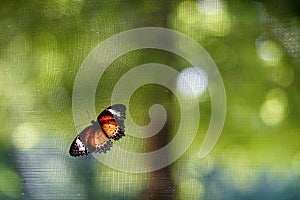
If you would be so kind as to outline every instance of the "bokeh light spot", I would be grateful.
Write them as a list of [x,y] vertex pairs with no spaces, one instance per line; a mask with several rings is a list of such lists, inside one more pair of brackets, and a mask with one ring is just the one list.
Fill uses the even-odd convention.
[[[193,2],[188,1],[184,1],[180,3],[177,9],[177,16],[180,21],[180,22],[189,24],[191,25],[197,23],[199,19],[200,15],[200,13],[197,13],[196,6],[197,5]],[[190,12],[187,12],[188,11]]]
[[211,0],[200,0],[202,1],[198,1],[198,11],[203,15],[202,20],[200,24],[201,24],[203,30],[209,30],[212,35],[219,36],[225,36],[231,29],[231,19],[230,15],[225,8],[226,8],[221,1],[217,0],[209,1]]
[[39,141],[40,140],[39,135],[36,128],[30,123],[23,123],[19,125],[14,132],[11,137],[12,137],[12,142],[13,144],[17,149],[26,150],[33,148]]
[[223,6],[222,2],[219,0],[198,0],[197,3],[198,1],[198,6],[199,10],[200,10],[204,13],[208,15],[214,15],[222,12]]
[[190,67],[181,71],[178,77],[177,78],[177,87],[179,91],[183,96],[190,97],[194,97],[201,96],[206,90],[208,82],[208,78],[206,72],[202,69],[198,67]]
[[197,2],[188,1],[184,1],[179,4],[176,15],[172,21],[174,26],[180,30],[190,35],[198,40],[202,40],[206,38],[210,35],[217,36],[224,36],[230,32],[231,28],[231,17],[227,10],[225,5],[220,1],[215,0],[215,1],[202,0]]
[[270,40],[258,43],[257,48],[257,53],[260,58],[267,64],[270,66],[272,66],[277,65],[282,58],[283,54],[283,52],[280,47],[279,45],[272,41],[268,41]]
[[261,118],[264,123],[271,126],[276,125],[279,123],[285,118],[287,110],[287,98],[285,92],[280,89],[272,89],[267,95],[266,101],[265,101],[261,107],[260,112],[260,116]]

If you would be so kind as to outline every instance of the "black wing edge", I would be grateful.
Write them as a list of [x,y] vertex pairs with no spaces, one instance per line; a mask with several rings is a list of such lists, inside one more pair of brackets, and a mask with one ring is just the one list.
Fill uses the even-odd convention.
[[[122,129],[124,133],[125,132],[125,128],[124,121],[126,118],[126,111],[127,109],[125,105],[121,104],[116,104],[107,108],[102,112],[100,114],[97,118],[97,120],[98,122],[100,118],[108,115],[113,116],[116,122],[121,128],[121,131]],[[119,113],[118,115],[111,112],[110,113],[110,109],[111,109]]]
[[96,153],[105,153],[110,150],[113,145],[114,144],[110,141],[112,140],[108,140],[104,145],[99,148],[96,148],[95,154]]
[[[73,157],[81,156],[86,155],[90,154],[89,153],[89,150],[87,148],[83,143],[80,137],[79,136],[78,134],[75,139],[73,141],[71,145],[69,150],[69,154]],[[84,149],[85,150],[79,150],[80,145],[82,145]]]
[[125,126],[124,121],[126,118],[126,111],[127,109],[125,105],[121,104],[117,104],[110,106],[110,110],[111,109],[115,110],[120,113],[120,116],[114,115],[115,120],[118,125],[119,127],[120,125],[120,130],[119,134],[118,134],[114,137],[111,139],[117,140],[121,139],[124,135],[125,137]]

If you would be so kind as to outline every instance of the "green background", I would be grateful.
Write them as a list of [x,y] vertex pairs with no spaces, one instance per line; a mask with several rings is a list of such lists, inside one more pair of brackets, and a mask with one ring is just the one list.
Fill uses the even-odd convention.
[[[88,0],[2,1],[0,7],[0,111],[1,124],[0,131],[0,199],[205,199],[300,199],[300,79],[300,37],[299,2],[295,0],[253,1],[236,0],[232,1],[200,1],[98,1]],[[130,29],[149,26],[163,27],[172,29],[188,35],[205,48],[217,65],[224,82],[227,98],[227,113],[223,132],[217,144],[211,153],[202,160],[197,156],[209,123],[210,115],[210,102],[209,95],[199,98],[201,114],[201,121],[196,139],[183,156],[170,166],[152,173],[133,174],[117,171],[103,165],[91,156],[72,158],[68,155],[69,146],[77,133],[72,116],[72,88],[77,71],[88,54],[102,41],[117,33]],[[148,110],[153,103],[164,105],[168,113],[168,122],[157,137],[147,140],[137,139],[127,136],[119,143],[131,151],[146,152],[161,148],[173,138],[180,122],[179,103],[165,87],[157,85],[147,85],[138,89],[131,98],[129,109],[136,123],[142,125],[149,123]],[[168,65],[179,71],[190,66],[185,60],[168,52],[148,49],[131,52],[119,58],[108,68],[99,82],[95,100],[97,113],[109,106],[112,91],[119,78],[127,71],[140,64],[156,62]],[[185,116],[188,121],[194,116]]]

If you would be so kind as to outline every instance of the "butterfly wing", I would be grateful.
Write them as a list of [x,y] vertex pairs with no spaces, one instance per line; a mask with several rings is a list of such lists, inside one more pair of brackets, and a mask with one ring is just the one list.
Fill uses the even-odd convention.
[[69,151],[70,155],[75,157],[80,156],[87,155],[94,152],[99,153],[108,151],[112,146],[111,138],[117,140],[124,136],[125,128],[124,121],[126,117],[126,106],[121,104],[117,104],[109,107],[102,112],[101,112],[96,121],[92,121],[92,125],[87,127],[76,136],[72,143]]
[[116,104],[107,108],[102,112],[100,114],[97,118],[97,120],[105,134],[110,138],[115,139],[113,140],[118,140],[123,136],[125,136],[124,131],[125,133],[125,128],[124,121],[126,117],[126,106],[122,104]]
[[92,124],[94,125],[89,126],[86,128],[78,135],[76,137],[72,143],[69,151],[70,155],[75,157],[78,156],[87,155],[94,152],[99,153],[108,151],[112,146],[112,142],[110,140],[103,131],[98,125]]
[[70,155],[74,157],[79,156],[88,155],[89,153],[89,151],[85,145],[82,140],[79,136],[79,134],[73,141],[70,148],[69,153]]

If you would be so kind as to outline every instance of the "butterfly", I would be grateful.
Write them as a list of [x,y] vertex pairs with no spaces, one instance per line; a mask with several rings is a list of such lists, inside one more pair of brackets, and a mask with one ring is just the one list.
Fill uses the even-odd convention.
[[126,106],[122,104],[116,104],[107,108],[103,111],[100,114],[97,118],[97,121],[93,120],[91,121],[91,125],[82,130],[75,138],[72,143],[70,147],[69,154],[74,157],[80,156],[87,155],[91,153],[106,153],[112,147],[112,143],[111,139],[118,140],[124,136],[125,128],[124,121],[126,117]]

